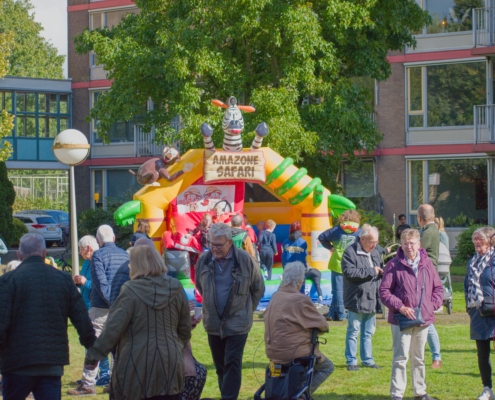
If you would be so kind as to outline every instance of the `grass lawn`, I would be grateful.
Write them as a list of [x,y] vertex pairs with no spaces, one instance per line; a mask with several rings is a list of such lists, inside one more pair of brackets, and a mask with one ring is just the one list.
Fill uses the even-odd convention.
[[[482,387],[478,371],[475,343],[469,339],[469,319],[465,312],[462,282],[454,282],[454,314],[438,315],[436,327],[440,336],[444,368],[437,370],[429,369],[431,357],[427,346],[426,352],[428,393],[438,399],[474,399],[480,394]],[[389,399],[392,347],[390,326],[380,317],[377,321],[377,327],[373,342],[373,349],[375,361],[384,368],[380,370],[361,369],[357,372],[348,372],[345,368],[344,346],[346,326],[346,322],[330,322],[330,333],[324,336],[327,340],[327,344],[321,345],[321,349],[333,362],[336,368],[334,373],[320,388],[316,393],[315,399],[343,399],[368,400]],[[264,326],[261,318],[256,320],[249,336],[244,355],[243,380],[240,399],[250,399],[261,384],[267,361],[264,352],[263,338]],[[195,357],[208,368],[208,378],[202,397],[219,398],[216,377],[204,330],[199,325],[193,332],[192,344]],[[80,378],[82,361],[84,356],[84,351],[79,343],[72,325],[69,329],[71,348],[71,365],[66,368],[63,380],[63,393],[75,385],[75,381]],[[410,382],[406,392],[406,399],[413,399]],[[106,395],[101,394],[91,398],[106,399]],[[77,397],[64,396],[67,399]],[[103,390],[99,387],[98,394]]]

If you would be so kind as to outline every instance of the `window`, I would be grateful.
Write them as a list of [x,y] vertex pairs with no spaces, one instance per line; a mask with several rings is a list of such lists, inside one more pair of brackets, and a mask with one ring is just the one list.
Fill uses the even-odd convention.
[[253,183],[245,183],[245,189],[244,202],[280,202],[280,200],[261,185]]
[[454,63],[435,65],[407,67],[408,116],[408,128],[419,128],[453,126],[469,126],[474,124],[473,105],[486,104],[486,61],[475,61],[477,62]]
[[485,6],[484,0],[416,0],[421,8],[428,11],[432,18],[432,24],[421,31],[423,32],[414,32],[420,34],[441,34],[468,31],[472,31],[472,13],[474,8],[480,8]]
[[[147,109],[145,105],[142,111],[141,116],[136,116],[129,121],[125,122],[118,122],[112,125],[108,134],[110,142],[113,143],[134,142],[134,125],[143,123],[143,115],[147,113]],[[92,123],[93,139],[93,143],[101,143],[102,141],[98,134],[98,130],[99,122],[97,119],[93,119]],[[91,93],[91,109],[99,98],[104,92],[95,91]]]
[[375,196],[375,179],[374,162],[371,160],[367,160],[354,163],[344,163],[343,170],[342,184],[345,192],[345,196],[352,199],[361,199],[367,197]]
[[143,187],[137,183],[136,177],[129,172],[130,169],[137,173],[137,167],[132,167],[132,168],[105,170],[92,170],[93,203],[92,203],[95,208],[106,208],[113,205],[131,200],[133,194]]
[[447,227],[460,226],[466,226],[473,223],[488,224],[487,159],[440,159],[438,160],[427,160],[409,161],[409,195],[410,213],[416,215],[419,204],[428,203],[434,206],[436,215],[444,218]]

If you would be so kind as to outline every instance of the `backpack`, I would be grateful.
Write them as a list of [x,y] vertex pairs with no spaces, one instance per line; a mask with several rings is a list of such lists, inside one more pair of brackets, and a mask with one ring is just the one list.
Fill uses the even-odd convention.
[[244,231],[234,236],[232,236],[233,245],[239,249],[242,249],[244,240],[247,234],[248,233]]

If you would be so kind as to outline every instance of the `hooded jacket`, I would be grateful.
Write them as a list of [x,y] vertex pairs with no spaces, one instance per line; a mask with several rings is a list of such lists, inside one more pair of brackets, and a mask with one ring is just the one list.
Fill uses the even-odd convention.
[[287,263],[294,262],[298,261],[304,264],[304,265],[307,270],[307,264],[306,260],[307,254],[307,245],[306,241],[302,237],[302,232],[300,230],[292,232],[289,236],[289,238],[284,241],[282,245],[282,265],[284,268]]
[[104,359],[112,349],[116,348],[112,379],[112,392],[111,399],[133,400],[166,395],[173,395],[181,393],[184,387],[184,374],[183,349],[191,337],[191,323],[189,307],[185,293],[179,281],[169,276],[162,275],[154,277],[149,276],[126,282],[122,287],[119,296],[111,308],[103,331],[92,348],[88,349],[87,358],[100,360]]
[[340,225],[332,228],[320,234],[318,238],[322,246],[329,250],[333,251],[328,265],[329,270],[342,274],[341,259],[346,248],[358,240],[359,234],[361,230],[359,227],[355,232],[347,233]]
[[208,334],[219,336],[223,338],[236,335],[241,335],[249,333],[253,322],[253,313],[264,293],[265,288],[259,266],[254,258],[245,251],[232,245],[232,252],[234,264],[232,271],[233,282],[230,291],[225,310],[221,316],[217,306],[215,283],[215,266],[211,252],[203,253],[199,258],[196,265],[196,286],[203,298],[203,324]]
[[256,258],[256,254],[254,250],[253,244],[249,235],[247,231],[239,228],[232,228],[232,238],[233,242],[237,248],[241,248],[246,251],[251,255]]
[[388,315],[388,323],[398,325],[393,314],[399,311],[402,306],[406,306],[411,308],[418,307],[423,283],[424,281],[425,287],[421,309],[422,315],[425,321],[424,326],[433,324],[435,320],[434,314],[434,310],[438,309],[443,303],[443,285],[437,272],[435,267],[424,249],[419,248],[420,258],[418,269],[418,275],[417,278],[413,270],[408,264],[402,248],[399,248],[395,257],[387,263],[380,287],[379,294],[382,302],[390,311]]
[[366,314],[376,312],[377,298],[377,290],[380,278],[373,267],[376,266],[382,268],[383,264],[380,252],[375,248],[370,252],[371,260],[373,265],[371,265],[368,255],[363,249],[360,241],[358,241],[348,247],[344,252],[342,260],[342,269],[344,280],[344,304],[346,309],[353,312]]

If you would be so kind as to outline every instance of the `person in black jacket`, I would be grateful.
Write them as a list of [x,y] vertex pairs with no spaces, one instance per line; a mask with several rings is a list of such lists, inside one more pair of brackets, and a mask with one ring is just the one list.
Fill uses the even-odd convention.
[[276,236],[273,232],[277,224],[272,220],[270,219],[266,221],[266,229],[261,232],[259,239],[258,245],[261,265],[266,268],[267,276],[267,280],[271,280],[272,272],[272,268],[274,260],[274,256],[278,255],[277,249]]
[[346,339],[345,357],[348,371],[359,371],[357,364],[357,338],[360,333],[360,355],[363,367],[374,368],[381,368],[373,361],[371,340],[376,328],[376,318],[377,288],[380,277],[383,273],[383,264],[381,254],[376,248],[379,236],[378,229],[366,224],[361,227],[358,241],[348,247],[344,252],[342,259],[342,269],[344,285],[344,304],[348,312],[348,325]]
[[34,233],[25,235],[21,238],[18,255],[22,263],[18,268],[0,277],[0,369],[3,375],[3,399],[25,399],[31,391],[36,399],[51,399],[56,400],[61,398],[61,379],[65,365],[69,365],[69,347],[67,331],[67,319],[71,320],[78,333],[81,345],[89,349],[97,339],[83,299],[70,275],[44,263],[46,254],[45,241],[41,235]]

